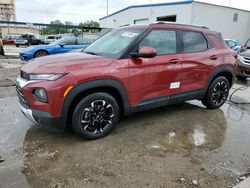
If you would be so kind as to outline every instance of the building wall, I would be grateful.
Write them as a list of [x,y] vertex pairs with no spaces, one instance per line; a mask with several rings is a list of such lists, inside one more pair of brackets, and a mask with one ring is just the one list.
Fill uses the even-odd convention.
[[[144,24],[152,23],[157,21],[157,17],[172,15],[177,15],[177,22],[182,23],[188,23],[190,22],[191,12],[191,5],[193,4],[182,4],[178,5],[173,5],[159,6],[145,7],[131,8],[111,16],[100,20],[100,26],[106,28],[114,28],[126,25],[133,25],[135,20],[142,20],[141,24],[142,23],[146,23]],[[144,21],[148,20],[148,22]]]
[[3,35],[10,35],[8,34],[20,35],[24,34],[31,33],[35,35],[39,35],[40,34],[40,30],[36,28],[31,28],[23,26],[24,27],[17,26],[19,27],[11,26],[0,26],[2,34]]
[[[192,8],[191,19],[191,24],[202,25],[209,27],[210,29],[215,30],[222,33],[224,38],[228,38],[235,39],[239,40],[242,45],[250,36],[250,12],[242,10],[230,8],[219,6],[203,3],[197,2],[193,2]],[[237,22],[234,22],[233,19],[235,13],[238,13],[238,18]]]
[[16,21],[16,13],[15,4],[15,0],[0,0],[0,20],[7,21]]

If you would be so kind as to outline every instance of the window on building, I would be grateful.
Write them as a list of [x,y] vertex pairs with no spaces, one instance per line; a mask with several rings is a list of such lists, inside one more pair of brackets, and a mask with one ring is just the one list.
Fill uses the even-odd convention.
[[171,16],[167,16],[157,17],[157,21],[161,21],[172,22],[176,22],[176,17],[177,19],[176,15],[169,15]]
[[182,31],[183,38],[184,52],[194,52],[203,51],[207,49],[208,49],[208,45],[207,41],[202,33],[198,32]]
[[233,20],[235,22],[239,21],[238,20],[238,13],[234,13]]
[[156,49],[158,55],[167,54],[172,54],[177,52],[176,36],[176,32],[172,30],[154,30],[142,40],[139,45],[139,49],[146,46]]
[[137,25],[145,25],[149,24],[149,22],[147,18],[143,19],[140,19],[134,20],[134,24]]

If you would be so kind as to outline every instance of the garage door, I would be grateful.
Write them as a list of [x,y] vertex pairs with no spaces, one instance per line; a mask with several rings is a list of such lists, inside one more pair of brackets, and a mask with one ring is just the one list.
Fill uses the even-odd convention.
[[148,19],[136,19],[138,20],[134,20],[134,24],[137,25],[148,25],[149,23]]

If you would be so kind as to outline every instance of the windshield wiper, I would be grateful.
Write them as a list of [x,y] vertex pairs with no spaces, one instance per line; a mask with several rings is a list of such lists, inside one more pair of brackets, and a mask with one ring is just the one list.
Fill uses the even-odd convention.
[[84,53],[98,56],[103,56],[101,54],[96,52],[84,51]]

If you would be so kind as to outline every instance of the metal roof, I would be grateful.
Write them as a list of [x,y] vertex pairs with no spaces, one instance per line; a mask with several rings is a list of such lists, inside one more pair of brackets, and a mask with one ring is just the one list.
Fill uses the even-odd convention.
[[99,19],[101,20],[112,16],[119,13],[132,8],[140,8],[147,7],[162,6],[180,5],[183,4],[190,4],[194,1],[192,0],[187,0],[183,1],[172,2],[164,3],[151,4],[135,5],[129,6],[125,8],[113,13]]
[[135,5],[129,6],[125,8],[113,13],[99,19],[99,20],[103,20],[104,19],[112,16],[129,9],[136,8],[150,7],[163,6],[179,5],[184,4],[190,4],[194,2],[204,4],[216,6],[221,7],[237,10],[250,12],[249,10],[243,9],[232,7],[227,6],[223,5],[220,5],[208,3],[197,0],[186,0],[184,1],[171,2],[165,3],[148,4],[139,5]]

